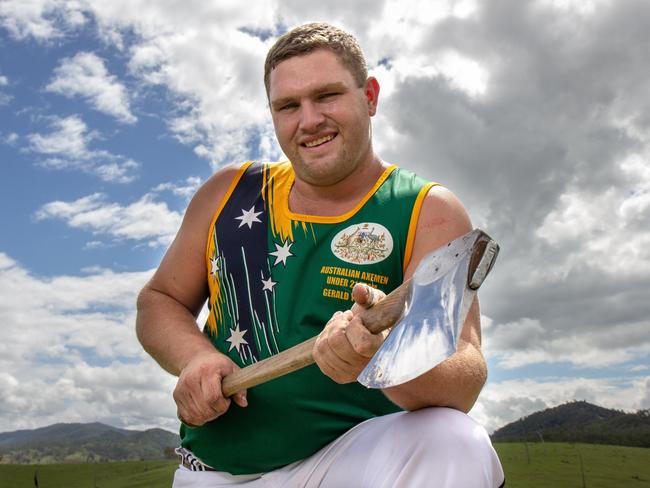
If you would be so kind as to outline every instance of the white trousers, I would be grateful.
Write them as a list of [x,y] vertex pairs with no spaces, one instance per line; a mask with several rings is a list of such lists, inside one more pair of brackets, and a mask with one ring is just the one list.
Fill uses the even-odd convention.
[[497,455],[484,428],[462,412],[447,408],[428,408],[413,412],[401,412],[371,419],[358,425],[310,457],[266,474],[235,476],[223,472],[192,471],[182,466],[175,473],[173,488],[203,488],[226,487],[263,488],[369,488],[409,487],[498,488],[504,484],[504,475]]

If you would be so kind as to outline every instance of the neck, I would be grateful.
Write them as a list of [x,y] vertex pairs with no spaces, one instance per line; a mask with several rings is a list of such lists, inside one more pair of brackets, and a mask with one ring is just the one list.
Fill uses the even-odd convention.
[[372,154],[367,163],[359,166],[351,173],[338,182],[328,185],[317,185],[309,183],[296,177],[294,184],[290,191],[289,198],[289,207],[292,212],[307,215],[330,216],[341,215],[353,209],[359,202],[373,187],[388,165],[380,160],[376,155]]

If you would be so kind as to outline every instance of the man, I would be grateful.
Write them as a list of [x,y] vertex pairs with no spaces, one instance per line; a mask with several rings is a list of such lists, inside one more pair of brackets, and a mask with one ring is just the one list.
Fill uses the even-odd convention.
[[[248,163],[219,170],[198,191],[190,203],[180,229],[155,274],[139,295],[137,329],[142,346],[170,373],[180,376],[174,393],[182,426],[182,464],[176,473],[174,487],[212,486],[353,487],[411,486],[497,487],[503,483],[502,470],[485,431],[465,415],[475,402],[487,375],[481,351],[478,303],[473,304],[461,334],[458,352],[437,367],[405,384],[381,391],[364,389],[355,379],[385,338],[368,332],[355,313],[410,277],[423,255],[472,229],[463,205],[447,190],[381,161],[373,151],[370,118],[375,114],[380,90],[376,79],[368,76],[363,54],[352,36],[327,24],[307,24],[282,36],[270,50],[265,65],[265,84],[276,135],[288,161],[276,164]],[[221,379],[239,368],[281,351],[318,334],[313,353],[316,365],[226,398],[221,391]],[[207,298],[210,315],[201,334],[195,319]]]

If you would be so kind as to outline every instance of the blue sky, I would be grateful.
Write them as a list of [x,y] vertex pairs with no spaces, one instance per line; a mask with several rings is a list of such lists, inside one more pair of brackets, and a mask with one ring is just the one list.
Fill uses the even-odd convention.
[[[134,241],[127,238],[108,242],[90,238],[87,231],[71,228],[65,229],[55,219],[37,218],[37,210],[51,201],[69,201],[99,193],[104,201],[129,205],[160,184],[185,185],[187,177],[205,179],[211,172],[210,167],[187,146],[174,139],[165,126],[165,118],[175,107],[164,98],[170,95],[162,87],[138,87],[137,81],[125,74],[125,58],[119,51],[100,43],[90,26],[75,33],[74,39],[64,39],[45,45],[33,42],[14,42],[6,31],[0,32],[2,76],[11,81],[3,88],[7,99],[2,108],[3,114],[2,133],[5,143],[0,146],[0,156],[11,176],[3,180],[1,197],[3,222],[11,222],[12,232],[2,233],[2,249],[39,274],[52,275],[69,273],[85,267],[103,266],[126,270],[149,269],[156,265],[164,248],[133,245]],[[137,99],[128,104],[126,116],[97,109],[87,96],[68,95],[47,88],[57,77],[56,70],[64,60],[81,53],[87,54],[103,64],[108,75],[126,91],[137,90]],[[47,159],[63,156],[63,152],[46,152],[35,147],[34,136],[66,139],[66,132],[57,124],[65,120],[76,124],[88,156],[76,161],[73,155],[65,168],[55,169],[47,166]],[[187,197],[163,190],[157,200],[166,204],[170,210],[182,213],[187,203]],[[127,168],[124,176],[102,177],[97,174],[98,166],[115,161],[121,167],[131,160],[133,167]],[[99,249],[89,248],[88,242],[103,242]],[[47,246],[47,259],[42,247],[46,242]],[[49,140],[50,146],[56,146],[57,140]],[[15,134],[15,142],[6,141]],[[42,238],[27,238],[33,234]],[[111,246],[108,253],[103,246]]]
[[171,393],[174,383],[140,348],[133,333],[135,295],[155,268],[178,227],[192,192],[217,168],[234,161],[281,158],[267,110],[262,80],[262,60],[275,37],[289,26],[322,19],[355,32],[381,85],[378,114],[373,121],[375,147],[380,156],[446,185],[464,201],[476,225],[491,233],[503,246],[498,265],[481,291],[484,347],[491,377],[471,415],[491,430],[534,411],[578,398],[625,411],[650,407],[650,299],[650,129],[647,78],[650,7],[644,1],[570,0],[475,2],[467,0],[303,3],[260,2],[255,9],[240,3],[116,1],[6,0],[0,3],[0,213],[0,317],[4,337],[0,347],[0,431],[41,426],[60,421],[101,421],[124,427],[178,427]]

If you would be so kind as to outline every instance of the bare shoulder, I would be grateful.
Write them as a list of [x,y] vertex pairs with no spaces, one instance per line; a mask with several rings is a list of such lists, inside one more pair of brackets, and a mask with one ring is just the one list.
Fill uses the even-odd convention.
[[421,259],[431,251],[468,232],[472,229],[471,221],[467,212],[461,201],[449,190],[442,186],[433,186],[428,192],[424,199],[417,224],[415,238],[411,260],[405,274],[405,278],[410,277]]
[[189,204],[184,217],[183,226],[197,224],[206,226],[206,230],[217,208],[223,200],[230,186],[241,168],[241,165],[233,164],[221,169],[215,173],[203,183],[192,198]]
[[217,209],[222,202],[240,170],[241,165],[230,165],[221,169],[210,177],[197,191],[187,207],[181,226],[163,258],[159,267],[147,286],[161,293],[168,295],[184,305],[195,314],[199,311],[207,295],[207,272],[205,262],[205,252],[210,223]]

